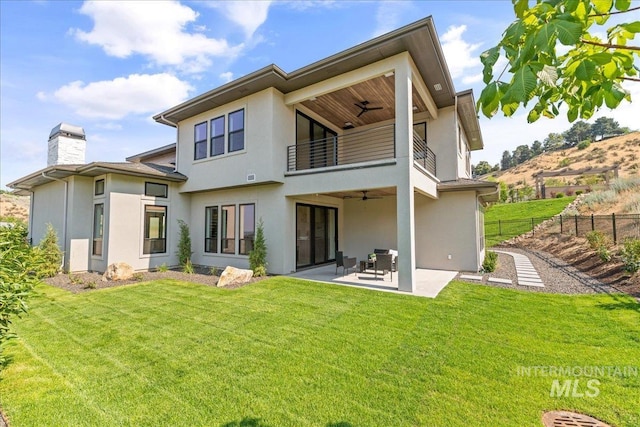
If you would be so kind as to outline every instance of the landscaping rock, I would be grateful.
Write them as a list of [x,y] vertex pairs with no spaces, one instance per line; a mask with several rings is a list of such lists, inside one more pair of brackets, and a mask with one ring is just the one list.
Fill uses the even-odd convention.
[[239,269],[231,266],[227,266],[220,277],[217,284],[218,287],[224,287],[232,285],[247,283],[252,279],[253,275],[253,271],[251,270]]
[[132,278],[134,274],[134,271],[131,265],[121,262],[109,265],[104,274],[103,275],[102,280],[105,281],[111,280],[113,281],[128,280]]

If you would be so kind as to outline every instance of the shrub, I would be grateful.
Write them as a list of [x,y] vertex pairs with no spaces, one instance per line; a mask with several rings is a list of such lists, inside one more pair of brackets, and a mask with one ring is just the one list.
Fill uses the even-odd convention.
[[605,246],[605,247],[609,245],[610,241],[609,237],[600,231],[596,230],[590,232],[586,234],[586,238],[589,243],[590,247],[594,250],[596,250],[600,247]]
[[577,146],[578,150],[582,150],[588,148],[590,145],[591,144],[590,141],[586,140],[579,142]]
[[255,276],[259,277],[267,275],[267,264],[266,260],[267,254],[267,248],[264,236],[263,223],[262,219],[260,219],[257,225],[255,240],[252,249],[249,254],[249,259],[250,269],[253,270]]
[[610,189],[618,193],[634,189],[640,186],[640,177],[628,177],[626,178],[621,178],[613,179],[610,183]]
[[575,195],[578,196],[584,193],[583,190],[576,190]]
[[220,272],[220,269],[218,267],[214,266],[210,268],[210,274],[213,276],[219,276]]
[[571,196],[574,194],[573,190],[569,189],[567,189],[566,192],[566,196],[570,197]]
[[47,229],[44,237],[36,249],[36,252],[42,261],[38,270],[38,276],[42,278],[45,277],[53,277],[60,271],[62,262],[62,256],[63,254],[58,245],[58,239],[56,231],[51,224],[47,224]]
[[563,158],[559,163],[559,167],[566,167],[570,165],[571,161],[571,159],[569,158]]
[[624,270],[632,274],[637,272],[640,268],[640,240],[636,239],[626,239],[620,251],[620,256],[624,264]]
[[498,254],[495,252],[491,251],[487,251],[485,255],[485,258],[482,265],[482,268],[484,272],[494,272],[497,266]]
[[601,260],[601,261],[606,262],[612,261],[611,260],[612,256],[608,248],[604,246],[600,246],[596,251],[596,252]]
[[558,192],[555,196],[555,198],[561,198],[565,197],[565,194],[561,192]]
[[182,220],[178,220],[179,228],[179,235],[178,252],[179,264],[184,267],[190,262],[190,258],[192,254],[191,245],[189,226]]
[[3,345],[16,335],[10,331],[10,326],[14,317],[18,317],[27,312],[26,302],[33,288],[38,281],[36,272],[43,261],[30,246],[26,240],[27,230],[25,224],[15,224],[11,226],[0,226],[0,372],[8,360],[2,355]]
[[584,203],[591,208],[597,206],[595,205],[614,203],[616,202],[618,198],[615,190],[606,190],[604,191],[597,191],[589,193],[584,199]]
[[134,274],[133,273],[132,279],[136,281],[142,281],[144,278],[144,274],[142,272],[138,272]]
[[168,271],[169,269],[165,262],[159,266],[157,268],[158,271],[163,273]]
[[182,266],[182,271],[187,274],[193,274],[194,272],[194,268],[192,262],[189,260],[187,260]]

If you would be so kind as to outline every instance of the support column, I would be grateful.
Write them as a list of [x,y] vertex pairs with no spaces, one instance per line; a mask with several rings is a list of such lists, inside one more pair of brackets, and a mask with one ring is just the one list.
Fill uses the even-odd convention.
[[400,63],[395,70],[395,101],[396,119],[395,136],[397,168],[397,237],[399,257],[398,261],[398,287],[399,291],[413,292],[415,288],[415,248],[414,187],[412,179],[413,165],[413,115],[412,92],[412,79],[410,61],[408,55]]

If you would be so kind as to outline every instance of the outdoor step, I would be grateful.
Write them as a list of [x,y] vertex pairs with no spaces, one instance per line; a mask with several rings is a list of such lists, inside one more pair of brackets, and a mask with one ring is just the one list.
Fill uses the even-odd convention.
[[490,277],[489,279],[488,277],[488,282],[498,283],[505,284],[512,284],[512,280],[508,279],[496,278]]
[[483,279],[483,277],[482,276],[474,275],[462,275],[461,274],[460,279],[467,280],[471,280],[482,281]]

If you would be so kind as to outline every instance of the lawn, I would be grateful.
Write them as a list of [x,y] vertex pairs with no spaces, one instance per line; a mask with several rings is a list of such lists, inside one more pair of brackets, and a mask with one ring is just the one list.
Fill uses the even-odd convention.
[[75,294],[42,285],[27,317],[17,322],[19,337],[6,350],[13,357],[0,382],[0,405],[10,418],[11,426],[181,425],[234,426],[539,426],[542,412],[554,409],[578,410],[617,426],[640,426],[640,376],[619,374],[600,376],[597,397],[550,397],[553,380],[578,379],[578,392],[585,392],[588,378],[521,374],[522,367],[576,367],[607,366],[640,368],[640,308],[633,298],[617,295],[567,296],[520,292],[453,281],[435,300],[277,277],[232,291],[175,281],[159,281]]
[[531,230],[532,224],[536,225],[549,218],[560,213],[576,197],[562,197],[564,198],[552,199],[535,200],[523,202],[499,204],[493,205],[486,209],[485,214],[485,233],[487,246],[493,246],[503,241],[527,232]]

